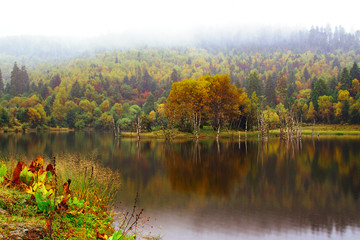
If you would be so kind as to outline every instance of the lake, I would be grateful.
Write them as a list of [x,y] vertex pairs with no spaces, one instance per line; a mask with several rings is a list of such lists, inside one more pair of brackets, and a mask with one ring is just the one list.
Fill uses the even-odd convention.
[[356,239],[360,233],[360,138],[348,137],[334,137],[304,138],[300,141],[282,142],[275,138],[263,144],[256,141],[239,142],[228,140],[217,142],[213,140],[202,140],[198,142],[183,140],[170,143],[160,140],[142,140],[139,144],[133,139],[114,140],[112,133],[82,132],[70,132],[68,133],[46,133],[10,134],[0,135],[0,150],[2,155],[10,154],[25,155],[32,158],[40,154],[50,157],[60,153],[98,154],[97,158],[102,164],[120,172],[122,176],[122,189],[119,194],[118,205],[122,208],[131,207],[138,191],[140,199],[137,204],[139,208],[144,208],[144,215],[150,216],[150,224],[145,230],[161,235],[163,239],[327,239]]

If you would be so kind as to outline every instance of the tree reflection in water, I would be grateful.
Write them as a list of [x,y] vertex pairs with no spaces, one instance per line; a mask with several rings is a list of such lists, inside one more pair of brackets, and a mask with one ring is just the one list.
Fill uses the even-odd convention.
[[[258,231],[286,231],[293,229],[330,233],[345,231],[347,227],[360,228],[360,202],[359,198],[360,188],[360,138],[303,138],[301,142],[281,142],[275,138],[263,143],[256,141],[222,141],[202,140],[197,142],[191,141],[177,141],[170,143],[160,140],[142,140],[139,144],[133,139],[123,139],[115,143],[111,133],[76,133],[49,134],[1,135],[0,139],[2,156],[8,153],[27,155],[30,159],[37,155],[45,153],[49,157],[64,152],[86,154],[93,152],[98,153],[98,158],[103,164],[121,172],[123,179],[123,190],[120,194],[120,202],[132,204],[136,192],[140,193],[140,205],[149,212],[157,211],[173,217],[172,213],[181,213],[191,219],[194,228],[203,228],[211,232],[211,227],[220,231],[242,232],[251,230]],[[171,222],[167,217],[164,222]]]

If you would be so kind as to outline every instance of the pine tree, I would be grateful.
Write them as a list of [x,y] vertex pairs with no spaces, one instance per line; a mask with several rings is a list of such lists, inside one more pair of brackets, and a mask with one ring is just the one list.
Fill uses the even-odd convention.
[[143,91],[149,91],[154,92],[156,88],[156,85],[152,78],[149,74],[146,68],[144,71],[144,73],[142,79],[142,84],[143,85],[139,86],[139,90],[141,89]]
[[278,76],[278,80],[276,86],[276,90],[277,98],[279,102],[284,103],[286,99],[287,95],[287,82],[283,72],[280,72]]
[[328,84],[327,84],[329,88],[330,94],[334,97],[338,96],[337,95],[337,91],[336,87],[338,86],[338,82],[336,77],[334,76],[333,75],[330,79],[329,81],[328,79]]
[[21,70],[17,65],[17,64],[15,61],[13,69],[11,73],[11,77],[10,81],[9,92],[10,94],[15,95],[22,94],[29,90],[29,83],[30,85],[29,77],[26,70],[25,66],[22,66]]
[[82,90],[78,81],[77,79],[72,86],[71,90],[70,91],[70,95],[74,98],[81,98],[83,94],[82,91]]
[[294,71],[291,71],[288,78],[287,98],[285,102],[286,102],[285,106],[288,108],[290,108],[294,102],[295,100],[295,95],[294,97],[296,90],[295,79],[295,75]]
[[177,69],[173,69],[173,73],[172,71],[171,76],[170,78],[172,83],[175,82],[181,81],[180,80],[180,74],[175,70]]
[[316,82],[314,82],[312,89],[311,87],[312,92],[311,90],[310,100],[313,104],[317,112],[319,109],[318,100],[320,96],[328,95],[328,88],[324,80],[323,79],[319,79],[320,80],[316,80]]
[[307,68],[305,66],[303,73],[303,74],[305,81],[308,81],[311,77],[311,76]]
[[11,75],[10,80],[9,93],[13,95],[17,95],[19,92],[18,88],[19,84],[20,75],[20,71],[19,67],[18,67],[16,62],[15,61]]
[[28,91],[30,84],[30,82],[28,74],[26,70],[26,67],[24,66],[22,66],[21,70],[20,87],[20,92],[21,94],[26,92],[27,91]]
[[341,109],[342,116],[342,120],[344,123],[348,122],[350,117],[349,112],[350,108],[350,104],[348,100],[344,100],[346,101],[343,101]]
[[151,111],[155,109],[155,98],[152,93],[150,93],[146,100],[146,101],[143,107],[143,110],[145,114],[149,114]]
[[262,84],[258,74],[257,70],[252,70],[249,75],[248,77],[247,92],[249,96],[252,95],[253,92],[256,92],[257,97],[262,95]]
[[266,99],[267,104],[272,107],[275,107],[277,103],[276,98],[275,90],[276,86],[276,73],[272,73],[274,74],[272,76],[268,76],[265,83],[265,90],[264,94]]
[[339,69],[340,69],[340,63],[338,59],[339,58],[335,58],[333,62],[332,63],[332,69],[336,67]]
[[61,79],[59,75],[60,74],[56,74],[52,79],[50,82],[49,86],[53,89],[61,84]]
[[358,79],[360,82],[360,70],[356,62],[354,62],[352,68],[350,70],[350,79],[351,81],[355,79]]
[[340,77],[341,88],[339,89],[346,90],[347,90],[351,88],[352,82],[348,69],[345,66],[341,72]]

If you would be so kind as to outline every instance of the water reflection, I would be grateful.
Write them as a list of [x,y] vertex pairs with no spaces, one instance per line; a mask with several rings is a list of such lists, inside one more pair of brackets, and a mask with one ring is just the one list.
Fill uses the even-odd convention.
[[360,147],[360,138],[336,138],[304,139],[300,142],[281,142],[275,139],[264,143],[256,141],[241,142],[231,141],[182,141],[171,143],[159,140],[143,141],[139,143],[130,139],[115,141],[111,134],[85,132],[73,133],[9,135],[0,136],[1,149],[2,155],[9,152],[26,154],[31,157],[44,153],[49,156],[64,152],[87,154],[94,152],[98,154],[98,158],[103,164],[120,171],[123,178],[123,187],[119,201],[125,204],[132,204],[136,192],[140,193],[140,206],[145,208],[150,217],[157,218],[159,225],[164,225],[161,231],[169,239],[183,238],[186,232],[190,238],[204,239],[237,238],[263,237],[274,233],[278,237],[285,233],[284,238],[297,236],[318,237],[319,235],[352,238],[360,228]]

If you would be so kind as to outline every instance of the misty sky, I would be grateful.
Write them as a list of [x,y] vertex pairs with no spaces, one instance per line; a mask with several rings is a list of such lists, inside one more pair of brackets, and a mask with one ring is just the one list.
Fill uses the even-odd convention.
[[357,0],[301,0],[297,1],[281,0],[250,0],[246,1],[238,0],[181,0],[177,1],[167,0],[58,0],[2,0],[0,11],[0,36],[23,35],[68,36],[95,36],[126,32],[156,33],[161,34],[167,33],[176,34],[190,30],[209,28],[241,27],[251,27],[255,25],[265,26],[292,27],[298,27],[325,26],[329,24],[333,27],[340,25],[344,26],[347,31],[360,30],[359,10]]

